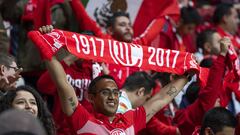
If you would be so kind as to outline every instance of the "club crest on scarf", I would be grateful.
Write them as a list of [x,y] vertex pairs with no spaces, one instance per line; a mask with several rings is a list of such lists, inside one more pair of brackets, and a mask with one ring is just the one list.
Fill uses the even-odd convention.
[[112,130],[110,134],[111,135],[126,135],[126,133],[121,129],[117,129],[119,128]]
[[143,62],[143,50],[142,46],[134,44],[129,44],[129,45],[126,43],[122,43],[117,41],[113,41],[109,40],[109,48],[110,54],[115,63],[116,64],[120,64],[124,66],[134,66],[141,67],[141,66]]

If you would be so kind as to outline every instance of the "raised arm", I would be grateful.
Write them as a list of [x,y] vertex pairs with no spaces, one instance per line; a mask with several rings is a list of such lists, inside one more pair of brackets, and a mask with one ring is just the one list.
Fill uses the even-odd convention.
[[78,105],[78,101],[73,87],[67,82],[66,74],[62,66],[58,60],[54,57],[53,56],[52,60],[48,60],[46,61],[46,65],[51,77],[55,84],[58,90],[58,92],[60,99],[61,104],[63,112],[68,116],[72,115],[75,110],[77,105]]
[[159,17],[161,18],[154,19],[144,32],[145,33],[143,33],[138,37],[134,39],[134,43],[135,42],[142,45],[150,46],[150,43],[156,38],[158,34],[162,31],[164,23],[166,23],[166,21],[165,17]]
[[[190,134],[194,131],[195,127],[201,123],[203,119],[204,114],[210,109],[214,107],[214,103],[215,104],[217,99],[221,93],[222,85],[226,66],[225,59],[226,61],[226,55],[228,51],[228,48],[231,43],[230,39],[223,38],[220,42],[221,47],[221,51],[219,56],[218,57],[213,63],[213,64],[210,69],[208,77],[206,86],[199,91],[198,97],[195,102],[187,107],[187,108],[177,111],[175,116],[174,119],[174,123],[176,123],[179,129],[182,134]],[[185,128],[188,127],[187,129]]]
[[174,97],[181,91],[184,86],[188,81],[187,77],[185,76],[180,76],[178,79],[174,80],[170,83],[164,87],[155,95],[143,105],[145,109],[146,113],[146,122],[147,122],[161,109],[166,105],[171,102]]
[[[179,4],[177,0],[169,0],[165,1],[161,1],[162,6],[159,7],[158,11],[158,15],[152,21],[145,31],[137,38],[135,40],[138,44],[150,46],[151,42],[158,36],[160,32],[163,32],[168,30],[167,25],[169,23],[177,22],[180,15],[180,13]],[[137,28],[142,26],[141,22],[140,25],[133,25]],[[134,22],[141,21],[139,17],[139,20],[138,17],[136,21]],[[140,29],[141,31],[141,28]]]

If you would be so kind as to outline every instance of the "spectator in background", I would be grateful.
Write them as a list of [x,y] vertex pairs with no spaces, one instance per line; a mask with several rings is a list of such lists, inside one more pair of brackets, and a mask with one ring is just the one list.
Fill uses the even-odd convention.
[[238,35],[237,35],[239,20],[238,14],[235,8],[234,8],[232,4],[229,4],[224,3],[217,5],[217,6],[214,13],[213,18],[213,22],[216,26],[216,29],[220,36],[222,37],[226,36],[230,38],[237,52],[240,48],[240,39]]
[[221,37],[217,31],[208,29],[202,32],[197,36],[197,41],[198,52],[195,53],[196,58],[199,64],[202,60],[206,58],[212,57],[216,57],[217,53],[218,55],[220,51],[220,46],[219,41],[221,38]]
[[[19,47],[17,51],[17,58],[18,62],[23,68],[24,69],[22,75],[24,77],[26,84],[30,85],[36,88],[37,87],[36,85],[37,81],[42,73],[45,72],[45,66],[36,48],[33,44],[27,37],[27,32],[34,30],[34,26],[36,25],[36,22],[37,14],[39,10],[42,10],[41,7],[46,7],[47,3],[41,2],[43,1],[33,0],[28,0],[26,4],[24,6],[23,13],[21,17],[21,24],[20,31],[17,36],[19,38],[19,42],[17,42]],[[68,2],[64,2],[64,0],[47,0],[45,1],[51,2],[50,9],[51,10],[49,15],[51,19],[51,24],[55,27],[61,29],[72,31],[78,31],[78,29],[76,25],[76,21],[74,19],[71,8]],[[57,56],[59,59],[63,59],[68,54],[63,48],[58,54]],[[47,18],[46,16],[42,16],[42,18]],[[38,5],[39,3],[44,4],[42,5]],[[40,21],[41,19],[38,19],[37,21]],[[43,19],[45,22],[46,20]]]
[[16,81],[22,76],[18,75],[21,73],[22,69],[18,67],[15,61],[15,58],[9,55],[1,53],[0,56],[0,67],[1,71],[0,76],[0,98],[4,95],[11,89],[15,88],[16,86]]
[[121,91],[122,92],[120,97],[119,98],[119,104],[118,108],[117,113],[124,113],[129,110],[134,109],[140,106],[141,106],[151,97],[153,88],[155,87],[155,83],[152,79],[146,72],[142,71],[143,72],[136,72],[130,75],[126,80]]
[[202,124],[200,130],[198,129],[192,134],[195,135],[214,135],[212,134],[219,135],[234,135],[235,131],[235,128],[237,124],[237,121],[235,117],[231,112],[224,108],[220,107],[216,107],[208,111],[204,116]]
[[0,40],[1,45],[0,48],[1,48],[0,51],[2,52],[9,53],[15,57],[16,56],[19,39],[19,35],[16,34],[19,32],[20,21],[21,19],[23,5],[25,4],[25,1],[6,0],[2,0],[1,4],[0,5],[0,14],[1,12],[0,19],[0,28],[1,30],[0,35],[1,33]]
[[178,23],[174,23],[171,19],[172,18],[167,18],[168,20],[164,25],[164,27],[160,34],[161,34],[160,37],[159,46],[156,47],[172,49],[181,51],[194,52],[196,51],[195,38],[195,27],[199,24],[201,23],[201,18],[196,9],[192,7],[184,7],[181,9],[180,20]]
[[23,110],[31,114],[35,117],[39,119],[44,127],[47,133],[47,135],[55,135],[55,129],[54,124],[51,113],[49,112],[47,107],[42,98],[38,93],[37,91],[32,88],[28,86],[21,86],[16,89],[17,90],[12,90],[2,97],[0,104],[0,112],[2,112],[8,109],[14,108],[17,109]]

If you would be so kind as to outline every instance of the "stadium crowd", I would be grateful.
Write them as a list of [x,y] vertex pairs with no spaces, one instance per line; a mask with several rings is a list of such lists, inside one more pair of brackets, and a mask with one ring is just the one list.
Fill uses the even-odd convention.
[[[136,2],[129,0],[100,0],[92,2],[94,0],[0,0],[0,135],[75,135],[79,134],[88,135],[218,135],[240,135],[240,13],[240,0],[143,0]],[[139,9],[135,6],[140,2]],[[94,9],[91,15],[89,9]]]

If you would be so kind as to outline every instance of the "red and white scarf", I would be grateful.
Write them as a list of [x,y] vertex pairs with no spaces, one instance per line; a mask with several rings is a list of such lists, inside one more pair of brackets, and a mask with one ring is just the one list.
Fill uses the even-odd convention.
[[35,44],[39,49],[44,60],[45,59],[51,59],[54,54],[62,47],[66,46],[68,51],[80,58],[86,59],[90,59],[98,62],[102,62],[120,65],[125,66],[129,66],[138,67],[144,70],[154,70],[160,72],[169,72],[177,74],[182,74],[189,70],[195,70],[199,71],[199,66],[195,60],[193,54],[190,53],[173,50],[158,48],[143,46],[136,44],[121,42],[109,39],[101,39],[96,37],[65,31],[55,29],[50,33],[42,35],[39,31],[33,31],[29,32],[28,36]]

